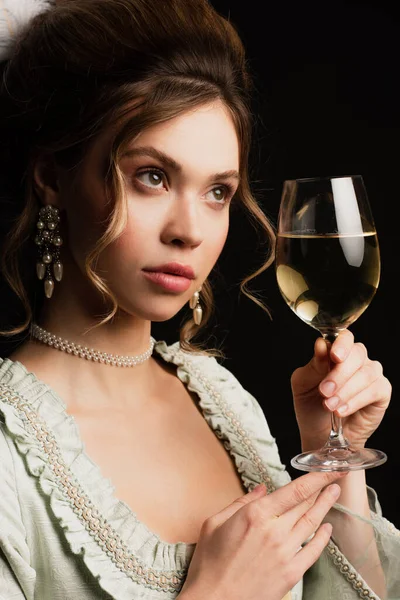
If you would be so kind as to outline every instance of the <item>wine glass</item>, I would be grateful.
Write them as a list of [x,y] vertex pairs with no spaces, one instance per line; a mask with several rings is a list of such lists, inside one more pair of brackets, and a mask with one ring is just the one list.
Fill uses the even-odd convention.
[[[380,280],[380,255],[377,234],[362,175],[340,177],[319,177],[288,180],[284,182],[279,211],[275,263],[277,283],[284,300],[300,319],[320,332],[330,348],[340,331],[349,327],[366,309],[375,295]],[[298,454],[291,461],[291,466],[304,471],[334,471],[366,469],[380,465],[388,459],[383,451],[367,448],[353,449],[344,435],[341,418],[331,412],[331,432],[324,446],[319,449]]]

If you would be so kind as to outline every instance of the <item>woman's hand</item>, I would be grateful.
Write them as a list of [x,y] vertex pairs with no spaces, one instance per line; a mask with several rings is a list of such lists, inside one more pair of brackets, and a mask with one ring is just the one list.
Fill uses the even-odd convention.
[[[308,364],[297,369],[292,375],[291,382],[296,416],[299,427],[303,451],[311,450],[321,447],[327,441],[331,428],[330,412],[334,411],[341,417],[345,436],[354,448],[363,448],[368,439],[377,428],[382,420],[391,398],[391,384],[383,374],[382,366],[379,362],[369,359],[365,346],[361,343],[355,343],[353,334],[348,330],[341,332],[330,348],[329,356],[326,342],[322,337],[315,341],[314,355]],[[331,362],[331,369],[329,372],[329,358]]]
[[344,472],[313,472],[299,477],[268,495],[264,485],[239,498],[204,522],[188,571],[184,585],[179,596],[183,600],[279,600],[301,579],[303,575],[318,559],[330,539],[331,528],[329,524],[320,525],[340,493],[340,486],[331,484],[342,480],[348,474]]

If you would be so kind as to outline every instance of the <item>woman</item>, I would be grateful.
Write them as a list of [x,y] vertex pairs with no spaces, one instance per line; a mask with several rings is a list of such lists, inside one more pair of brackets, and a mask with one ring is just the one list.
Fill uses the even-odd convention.
[[[3,244],[3,276],[23,305],[27,318],[2,334],[27,334],[20,345],[0,363],[1,450],[0,539],[0,595],[6,599],[43,600],[113,598],[119,600],[170,598],[189,600],[245,600],[392,598],[399,594],[396,572],[399,566],[400,533],[383,518],[375,492],[365,484],[365,471],[347,473],[308,473],[291,482],[259,404],[218,361],[219,352],[192,340],[210,318],[213,297],[210,280],[228,233],[230,211],[236,206],[263,227],[273,246],[273,229],[252,196],[247,171],[251,127],[251,84],[242,44],[233,26],[215,12],[205,0],[166,0],[155,4],[139,0],[69,0],[41,8],[14,37],[16,17],[10,6],[3,8],[8,37],[2,46],[8,50],[0,98],[2,138],[2,196],[15,212]],[[311,361],[292,375],[293,392],[303,449],[316,448],[327,437],[330,419],[327,400],[337,397],[345,412],[351,445],[363,446],[383,418],[392,391],[379,363],[370,360],[364,347],[347,332],[329,349],[336,368],[327,376],[327,348],[319,338]],[[179,341],[171,345],[151,338],[151,324],[175,317],[189,302],[193,313],[182,327]],[[328,382],[336,384],[335,392],[324,390]],[[272,254],[258,272],[270,265]],[[241,289],[251,297],[244,281]]]

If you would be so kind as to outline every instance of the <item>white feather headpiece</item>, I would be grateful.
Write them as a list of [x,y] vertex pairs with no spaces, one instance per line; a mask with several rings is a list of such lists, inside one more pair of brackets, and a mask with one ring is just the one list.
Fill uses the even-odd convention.
[[47,11],[52,5],[52,0],[0,0],[0,61],[9,59],[11,57],[15,42],[18,36],[26,27],[33,18],[38,14]]

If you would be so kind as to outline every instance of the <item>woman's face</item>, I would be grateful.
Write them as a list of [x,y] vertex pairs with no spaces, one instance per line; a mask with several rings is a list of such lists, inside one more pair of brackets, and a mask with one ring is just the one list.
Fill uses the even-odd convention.
[[[123,233],[103,251],[97,264],[96,271],[103,277],[117,298],[120,309],[129,314],[153,321],[163,321],[175,315],[205,280],[215,264],[225,243],[229,224],[229,203],[238,186],[239,154],[238,140],[232,120],[223,104],[218,102],[199,107],[161,124],[157,124],[142,132],[132,143],[119,164],[124,177],[128,209],[128,221]],[[79,180],[78,194],[69,195],[65,204],[68,218],[68,245],[73,258],[83,274],[85,258],[91,246],[103,230],[99,224],[108,212],[104,187],[104,160],[110,147],[104,135],[93,147],[84,162]],[[154,275],[150,271],[168,263],[176,263],[193,269],[193,278]]]

